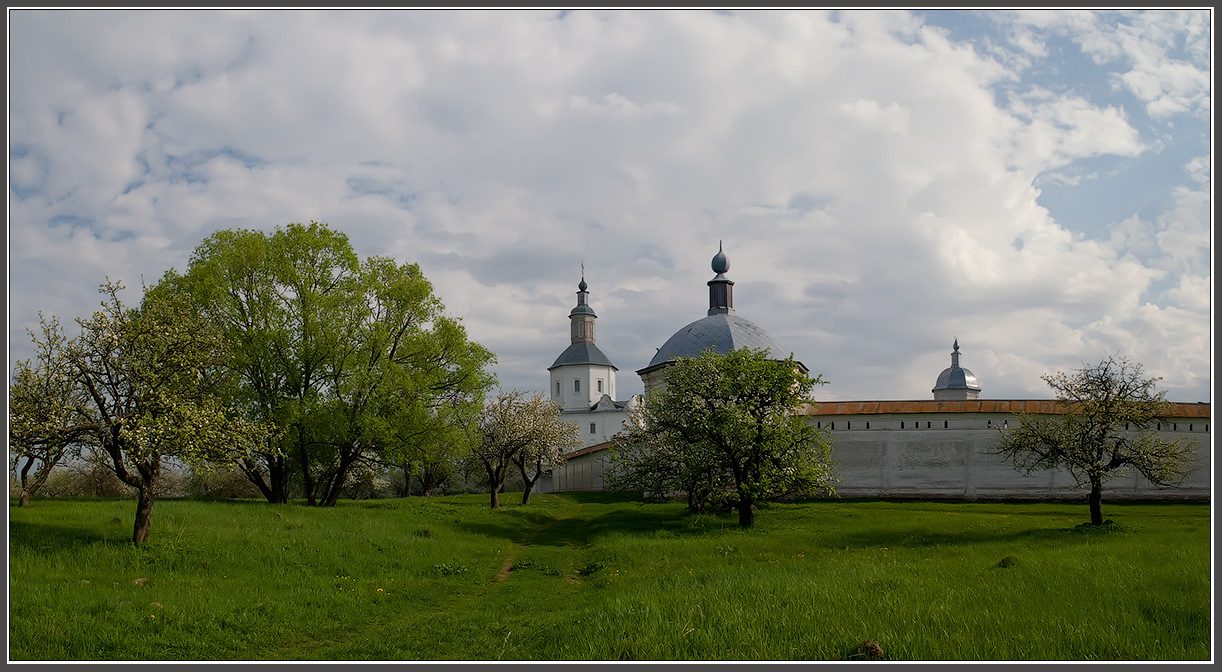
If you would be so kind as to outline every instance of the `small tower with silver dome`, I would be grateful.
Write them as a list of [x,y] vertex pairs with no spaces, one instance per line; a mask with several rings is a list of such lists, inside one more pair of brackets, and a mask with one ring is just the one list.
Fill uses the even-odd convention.
[[935,401],[948,400],[978,400],[981,389],[978,385],[975,375],[969,370],[960,366],[960,359],[959,346],[956,338],[954,342],[951,357],[951,366],[940,373],[935,386],[932,390]]

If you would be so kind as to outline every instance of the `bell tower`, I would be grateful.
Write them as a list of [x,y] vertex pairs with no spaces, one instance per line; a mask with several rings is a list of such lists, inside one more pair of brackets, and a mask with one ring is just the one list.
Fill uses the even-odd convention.
[[616,368],[595,343],[595,322],[597,315],[588,301],[588,285],[584,278],[584,264],[581,279],[578,285],[576,304],[570,312],[570,344],[549,368],[549,397],[567,412],[588,411],[602,400],[605,396],[614,401],[616,390]]
[[581,281],[579,282],[577,296],[577,304],[570,313],[571,344],[582,343],[594,344],[594,326],[597,316],[587,301],[588,295],[588,286],[584,279],[584,266],[583,264]]

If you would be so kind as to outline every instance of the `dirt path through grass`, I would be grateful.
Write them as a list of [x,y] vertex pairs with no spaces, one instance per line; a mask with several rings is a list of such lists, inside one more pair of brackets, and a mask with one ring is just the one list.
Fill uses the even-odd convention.
[[[549,531],[569,521],[582,512],[584,506],[580,503],[575,503],[569,511],[557,518],[552,519],[546,523],[525,531],[521,538],[513,543],[513,549],[508,553],[502,566],[495,579],[494,583],[502,583],[508,579],[512,571],[518,552],[530,548],[544,531]],[[573,541],[569,539],[566,545],[573,546]]]

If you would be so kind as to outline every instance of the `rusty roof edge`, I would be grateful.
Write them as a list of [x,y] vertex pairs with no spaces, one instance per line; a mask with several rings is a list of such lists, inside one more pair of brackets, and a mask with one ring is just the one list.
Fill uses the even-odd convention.
[[[1054,414],[1062,412],[1063,404],[1057,400],[1043,399],[1012,399],[1008,400],[896,400],[868,401],[829,401],[805,406],[798,412],[802,415],[862,415],[940,413],[991,413],[1010,414],[1017,413]],[[1211,418],[1210,402],[1169,402],[1170,408],[1163,418]]]
[[588,454],[608,449],[615,443],[612,441],[606,441],[601,443],[591,445],[563,455],[562,457],[567,460]]

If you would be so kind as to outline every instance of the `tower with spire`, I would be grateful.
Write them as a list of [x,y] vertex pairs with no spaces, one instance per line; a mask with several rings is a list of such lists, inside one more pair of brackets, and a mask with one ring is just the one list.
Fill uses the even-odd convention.
[[581,279],[578,285],[576,304],[570,312],[570,343],[549,368],[549,397],[560,406],[565,418],[579,425],[584,445],[591,445],[608,440],[623,427],[623,421],[627,419],[628,401],[616,401],[616,367],[595,343],[595,322],[597,315],[588,301],[588,285],[585,280],[583,263]]

